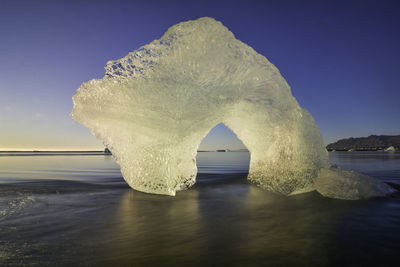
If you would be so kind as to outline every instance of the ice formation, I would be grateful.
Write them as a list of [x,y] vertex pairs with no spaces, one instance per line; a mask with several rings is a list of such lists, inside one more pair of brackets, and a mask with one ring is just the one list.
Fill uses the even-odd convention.
[[397,191],[394,188],[371,177],[347,170],[343,170],[339,168],[332,167],[329,169],[322,168],[319,173],[315,182],[315,186],[318,192],[325,196],[333,198],[352,200],[374,197],[383,196]]
[[392,146],[389,147],[383,150],[385,151],[389,151],[389,152],[397,150]]
[[248,179],[265,189],[288,195],[315,190],[314,182],[320,168],[329,168],[328,154],[324,147],[320,133],[309,113],[299,106],[288,85],[276,67],[246,44],[240,41],[221,23],[211,18],[204,17],[193,21],[183,22],[173,26],[159,39],[132,52],[123,58],[106,63],[106,76],[82,84],[73,97],[74,106],[71,117],[88,127],[112,152],[127,183],[136,190],[151,193],[172,195],[193,185],[197,174],[196,156],[199,143],[215,125],[222,122],[235,132],[251,152],[251,158]]

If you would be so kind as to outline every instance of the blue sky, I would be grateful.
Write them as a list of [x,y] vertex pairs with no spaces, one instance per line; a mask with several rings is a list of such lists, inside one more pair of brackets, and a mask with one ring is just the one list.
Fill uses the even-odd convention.
[[[158,38],[171,26],[179,22],[204,16],[211,16],[221,21],[240,39],[268,58],[277,67],[288,82],[300,105],[310,111],[320,129],[326,143],[350,136],[366,136],[372,134],[400,134],[400,74],[400,33],[399,4],[394,1],[176,1],[21,1],[0,1],[0,149],[18,148],[55,149],[59,148],[86,149],[102,147],[101,143],[84,127],[73,121],[69,116],[72,106],[71,97],[81,83],[104,75],[104,65],[109,60],[121,58],[129,52]],[[218,125],[203,142],[201,148],[206,149],[221,147],[241,148],[241,144],[224,126]]]

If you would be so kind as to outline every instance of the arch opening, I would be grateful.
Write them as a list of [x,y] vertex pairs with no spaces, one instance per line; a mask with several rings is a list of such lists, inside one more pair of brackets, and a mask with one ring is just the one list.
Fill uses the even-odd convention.
[[239,184],[247,183],[250,165],[250,152],[240,139],[237,136],[233,130],[229,128],[223,123],[219,123],[209,130],[207,134],[202,139],[198,147],[195,161],[197,173],[194,182],[197,186],[213,186],[217,184],[226,185]]
[[219,123],[211,129],[208,133],[202,140],[198,148],[196,157],[197,171],[197,176],[196,181],[205,174],[239,174],[246,177],[249,173],[250,157],[250,153],[248,149],[232,130],[228,128],[225,124]]

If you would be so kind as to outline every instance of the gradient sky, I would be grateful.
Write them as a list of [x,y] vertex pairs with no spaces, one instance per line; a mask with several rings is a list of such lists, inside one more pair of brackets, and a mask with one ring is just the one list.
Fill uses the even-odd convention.
[[[371,134],[400,134],[400,9],[397,1],[198,1],[41,1],[0,1],[0,149],[55,149],[59,148],[80,149],[102,148],[102,144],[85,128],[68,117],[72,107],[71,97],[81,83],[104,75],[104,65],[108,60],[117,59],[161,36],[171,26],[179,22],[204,16],[211,16],[221,21],[240,39],[268,58],[280,71],[289,84],[300,105],[310,111],[322,133],[325,143],[352,136],[367,136]],[[240,142],[222,125],[218,125],[202,143],[201,149],[210,149],[222,147],[241,148]]]

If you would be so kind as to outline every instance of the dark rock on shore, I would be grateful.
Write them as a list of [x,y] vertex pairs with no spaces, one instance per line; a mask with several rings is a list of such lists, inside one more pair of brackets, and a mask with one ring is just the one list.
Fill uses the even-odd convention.
[[371,135],[367,137],[363,137],[342,139],[334,143],[330,144],[326,147],[328,151],[337,150],[341,151],[345,150],[346,151],[351,150],[370,151],[383,150],[391,146],[393,146],[396,150],[400,150],[400,135],[393,136],[383,135]]

